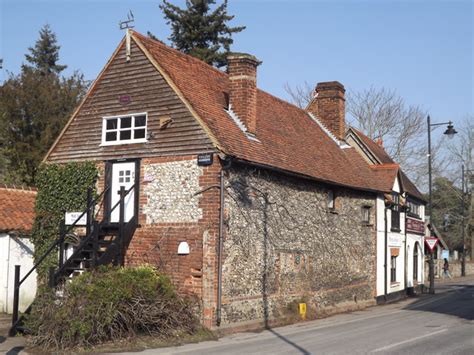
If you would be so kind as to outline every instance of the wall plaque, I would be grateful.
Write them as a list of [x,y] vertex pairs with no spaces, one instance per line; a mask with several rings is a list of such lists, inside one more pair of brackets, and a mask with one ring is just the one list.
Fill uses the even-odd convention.
[[203,154],[199,154],[197,160],[198,165],[201,166],[207,166],[212,165],[213,161],[213,154],[211,153],[207,153]]

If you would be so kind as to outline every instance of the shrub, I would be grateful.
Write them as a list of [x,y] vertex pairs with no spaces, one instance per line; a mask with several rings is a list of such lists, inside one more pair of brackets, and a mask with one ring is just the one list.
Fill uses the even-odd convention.
[[32,332],[31,345],[49,349],[63,349],[77,347],[87,347],[105,342],[141,335],[151,335],[164,338],[183,333],[192,334],[200,329],[198,318],[194,314],[191,302],[178,296],[174,291],[169,278],[160,274],[149,266],[133,268],[101,267],[94,271],[84,273],[65,285],[61,296],[58,292],[43,292],[35,301],[31,315],[27,318],[26,327]]

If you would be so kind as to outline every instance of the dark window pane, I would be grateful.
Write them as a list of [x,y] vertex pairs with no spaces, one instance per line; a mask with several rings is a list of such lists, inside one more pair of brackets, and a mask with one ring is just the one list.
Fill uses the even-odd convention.
[[117,139],[117,132],[107,132],[106,135],[105,140],[108,141],[116,141]]
[[125,117],[121,118],[121,128],[130,128],[131,126],[131,117]]
[[139,129],[135,130],[134,134],[134,138],[136,139],[140,139],[145,138],[145,129]]
[[146,116],[144,115],[140,116],[136,116],[135,119],[135,127],[142,127],[146,126]]
[[131,131],[129,130],[125,130],[127,131],[121,131],[120,134],[120,140],[130,140],[131,138]]
[[108,119],[106,125],[106,129],[109,130],[116,129],[117,127],[117,119],[115,118],[113,119]]

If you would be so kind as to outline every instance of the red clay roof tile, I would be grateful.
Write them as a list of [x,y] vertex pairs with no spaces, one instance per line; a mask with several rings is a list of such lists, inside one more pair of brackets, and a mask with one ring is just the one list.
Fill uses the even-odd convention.
[[256,137],[258,141],[249,139],[230,117],[224,108],[226,103],[224,93],[229,93],[229,80],[227,74],[195,58],[184,54],[161,43],[133,31],[132,36],[137,42],[142,44],[157,63],[177,87],[218,141],[221,148],[225,153],[239,159],[299,174],[325,182],[371,191],[386,191],[375,177],[366,163],[353,148],[341,149],[312,119],[304,110],[260,90],[257,94],[257,130]]
[[12,230],[29,232],[31,230],[35,216],[34,208],[36,196],[36,191],[4,187],[0,187],[0,231],[10,231]]

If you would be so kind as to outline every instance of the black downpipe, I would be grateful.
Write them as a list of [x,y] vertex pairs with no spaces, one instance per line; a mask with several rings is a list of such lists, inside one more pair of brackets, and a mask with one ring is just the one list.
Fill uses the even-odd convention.
[[216,323],[220,327],[221,321],[221,312],[222,290],[222,248],[223,240],[224,214],[224,168],[222,167],[220,171],[220,204],[219,219],[218,242],[218,246],[217,250],[218,254],[218,266],[217,264],[218,272],[218,277],[217,284],[218,282],[217,295]]
[[387,207],[384,207],[384,298],[386,303],[387,301],[387,280],[388,282],[387,273],[387,254],[388,236],[388,232],[387,211]]

